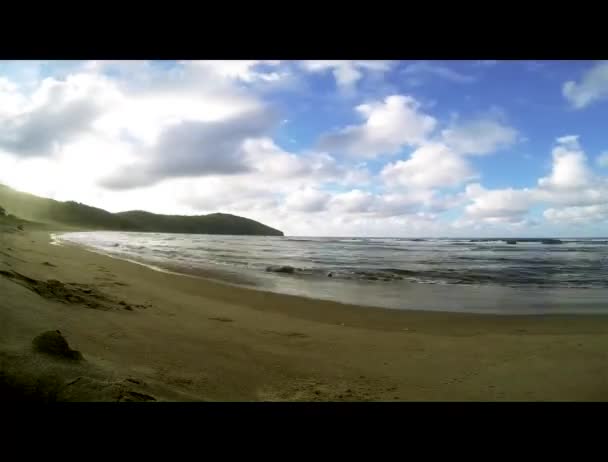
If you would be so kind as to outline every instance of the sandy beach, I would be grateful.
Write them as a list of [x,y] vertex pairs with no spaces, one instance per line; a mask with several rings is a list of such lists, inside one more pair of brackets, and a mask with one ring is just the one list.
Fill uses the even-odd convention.
[[[608,315],[501,316],[394,310],[347,305],[240,288],[199,278],[164,273],[71,246],[51,245],[48,230],[0,233],[0,395],[13,399],[20,396],[50,401],[286,401],[589,400],[604,401],[608,396]],[[58,330],[83,357],[80,361],[57,358],[34,350],[31,341],[42,332]]]

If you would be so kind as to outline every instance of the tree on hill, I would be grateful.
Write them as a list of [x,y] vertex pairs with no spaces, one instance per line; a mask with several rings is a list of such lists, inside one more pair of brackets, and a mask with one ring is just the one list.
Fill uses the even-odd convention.
[[1,206],[0,207],[0,216],[6,216],[7,214],[6,210]]

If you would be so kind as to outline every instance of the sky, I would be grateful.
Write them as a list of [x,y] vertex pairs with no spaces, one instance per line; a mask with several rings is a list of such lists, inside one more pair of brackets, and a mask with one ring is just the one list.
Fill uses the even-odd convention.
[[221,212],[248,217],[284,231],[286,235],[317,236],[456,237],[608,236],[608,61],[252,61],[0,61],[0,182],[22,191],[60,200],[73,200],[112,211],[145,210],[157,213],[194,215]]

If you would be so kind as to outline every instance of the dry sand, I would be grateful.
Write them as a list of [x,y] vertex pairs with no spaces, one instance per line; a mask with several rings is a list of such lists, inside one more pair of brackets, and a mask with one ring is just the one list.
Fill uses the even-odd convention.
[[[49,232],[0,233],[0,395],[5,399],[25,398],[52,401],[360,401],[437,400],[608,400],[608,316],[503,316],[391,310],[353,306],[239,288],[202,279],[163,273],[74,247],[50,245]],[[82,352],[83,361],[54,357],[33,349],[32,340],[42,332],[59,330],[73,349]]]

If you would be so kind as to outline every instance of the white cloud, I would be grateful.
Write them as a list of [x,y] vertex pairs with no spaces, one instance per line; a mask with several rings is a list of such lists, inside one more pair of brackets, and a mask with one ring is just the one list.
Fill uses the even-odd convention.
[[530,189],[518,190],[510,188],[506,189],[488,190],[477,184],[471,184],[466,187],[465,194],[468,198],[472,200],[472,204],[468,205],[465,210],[467,217],[488,222],[520,222],[527,213],[532,203],[534,193]]
[[403,146],[422,144],[438,123],[432,116],[420,112],[420,103],[410,96],[392,95],[379,102],[373,102],[357,106],[355,111],[366,120],[363,124],[349,126],[337,132],[328,134],[321,137],[319,144],[321,148],[333,152],[345,153],[365,157],[375,157],[382,154],[393,154],[399,152]]
[[445,143],[455,151],[462,154],[482,155],[492,153],[500,149],[508,147],[516,142],[518,134],[517,130],[502,123],[494,117],[480,117],[457,124],[454,124],[449,128],[442,131],[442,137]]
[[157,143],[149,149],[142,148],[141,159],[133,164],[128,170],[122,169],[102,181],[100,185],[113,189],[127,189],[150,185],[169,178],[184,177],[197,177],[216,174],[232,175],[251,170],[251,166],[247,164],[246,154],[243,146],[247,139],[262,136],[273,124],[273,117],[262,110],[226,120],[210,122],[191,121],[183,122],[167,127],[160,135]]
[[370,212],[373,205],[376,199],[375,199],[374,195],[368,192],[357,189],[344,193],[336,194],[331,198],[330,207],[334,210],[346,213],[365,213]]
[[563,95],[575,109],[582,109],[595,102],[608,98],[608,61],[604,61],[596,64],[584,74],[579,82],[573,81],[568,81],[563,84],[562,91]]
[[324,210],[331,197],[328,193],[309,187],[298,190],[287,195],[285,199],[284,206],[288,211],[305,212],[316,212]]
[[568,207],[560,209],[550,208],[544,211],[543,215],[547,219],[555,223],[578,224],[584,224],[596,222],[608,222],[608,204],[604,203],[605,204],[600,204],[584,206]]
[[465,209],[467,219],[487,222],[526,223],[525,216],[534,205],[547,205],[551,207],[544,212],[545,218],[555,223],[562,222],[581,222],[602,221],[608,202],[608,179],[595,176],[587,164],[587,159],[576,136],[570,135],[558,138],[552,153],[553,161],[551,174],[538,180],[537,188],[523,189],[510,188],[494,190],[488,190],[477,184],[467,186],[465,194],[471,202]]
[[557,145],[553,150],[553,167],[550,177],[541,178],[538,183],[540,188],[552,190],[567,190],[580,189],[590,184],[593,180],[593,175],[587,164],[586,158],[585,154],[580,147],[577,136],[565,136],[557,139]]
[[419,188],[444,188],[457,186],[477,176],[467,161],[444,144],[436,142],[431,142],[422,146],[412,153],[410,159],[387,164],[380,174],[387,184],[395,186],[396,185],[414,189]]
[[457,83],[472,83],[476,81],[476,77],[458,72],[445,65],[437,63],[422,61],[410,64],[405,67],[402,72],[405,75],[413,79],[413,83],[417,84],[421,83],[420,79],[428,75],[437,77]]
[[69,76],[66,80],[45,79],[29,98],[16,92],[16,87],[9,85],[5,79],[0,88],[0,98],[8,100],[8,105],[3,108],[5,112],[0,119],[0,147],[19,156],[42,157],[54,154],[64,145],[92,129],[94,123],[107,108],[119,100],[120,96],[115,87],[109,80],[103,77],[83,74]]
[[23,107],[26,103],[26,97],[18,91],[18,87],[16,83],[4,77],[0,77],[0,120],[6,117],[10,117],[18,113],[21,107]]
[[308,60],[300,62],[300,66],[306,71],[316,73],[321,73],[331,71],[339,88],[348,91],[352,90],[357,82],[363,77],[364,71],[377,72],[381,73],[389,71],[394,63],[387,61],[363,61],[341,60]]
[[269,66],[275,68],[281,64],[281,61],[265,60],[213,60],[209,61],[195,61],[187,62],[188,66],[198,67],[204,70],[215,73],[222,78],[238,79],[244,82],[251,83],[256,81],[275,82],[284,78],[288,75],[285,71],[279,72],[275,70],[268,72],[259,71],[259,66]]

